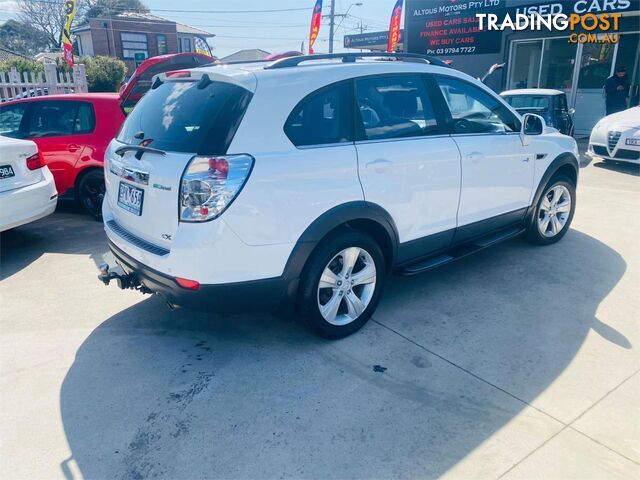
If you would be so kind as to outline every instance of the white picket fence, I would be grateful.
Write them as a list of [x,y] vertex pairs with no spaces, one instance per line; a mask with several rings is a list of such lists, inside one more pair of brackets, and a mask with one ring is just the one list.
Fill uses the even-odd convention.
[[44,64],[44,72],[40,72],[36,75],[34,72],[22,72],[22,77],[15,67],[8,72],[0,72],[0,102],[5,102],[13,99],[67,93],[86,93],[88,90],[85,66],[81,64],[73,66],[73,71],[71,75],[67,72],[58,72],[55,64]]

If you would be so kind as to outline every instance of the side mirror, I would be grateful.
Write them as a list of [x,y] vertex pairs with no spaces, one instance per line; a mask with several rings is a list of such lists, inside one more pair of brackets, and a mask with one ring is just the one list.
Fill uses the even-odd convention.
[[544,119],[541,116],[533,114],[525,114],[523,118],[522,129],[522,133],[529,136],[538,135],[542,135],[545,125]]
[[575,113],[575,108],[570,108],[568,111],[569,115],[573,116]]

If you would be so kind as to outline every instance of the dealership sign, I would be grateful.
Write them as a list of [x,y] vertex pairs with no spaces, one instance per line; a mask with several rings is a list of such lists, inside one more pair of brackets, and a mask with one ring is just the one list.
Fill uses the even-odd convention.
[[[344,48],[369,48],[374,47],[387,46],[389,37],[389,30],[384,31],[374,32],[359,34],[345,35],[343,40]],[[402,43],[404,31],[401,28],[400,33],[399,43]]]
[[405,47],[407,52],[435,55],[448,55],[499,53],[501,49],[502,31],[481,29],[478,14],[495,15],[500,18],[515,14],[566,15],[575,14],[582,15],[638,11],[640,0],[580,0],[562,1],[492,0],[407,0],[405,19],[406,42]]

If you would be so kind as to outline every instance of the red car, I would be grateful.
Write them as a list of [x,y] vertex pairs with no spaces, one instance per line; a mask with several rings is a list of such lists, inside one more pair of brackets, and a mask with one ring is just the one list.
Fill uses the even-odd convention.
[[36,143],[54,177],[57,190],[61,198],[69,198],[77,200],[87,212],[96,218],[100,218],[102,201],[105,192],[103,169],[104,153],[108,144],[116,135],[127,114],[150,87],[152,76],[166,71],[187,69],[211,63],[216,60],[208,56],[195,53],[185,53],[154,57],[147,60],[138,67],[128,82],[121,87],[119,93],[97,93],[54,95],[16,100],[0,105],[0,135],[22,139],[30,139]]

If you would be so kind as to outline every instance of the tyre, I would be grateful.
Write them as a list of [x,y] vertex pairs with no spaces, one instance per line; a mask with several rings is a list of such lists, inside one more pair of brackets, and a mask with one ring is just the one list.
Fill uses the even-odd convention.
[[102,220],[102,202],[105,195],[105,190],[104,175],[102,170],[91,170],[82,176],[78,184],[78,200],[84,211],[97,220]]
[[555,175],[545,187],[544,192],[537,205],[527,231],[527,238],[534,243],[541,245],[548,245],[559,241],[567,232],[574,216],[576,201],[575,185],[569,178],[563,175]]
[[385,260],[380,246],[368,235],[359,231],[342,231],[316,249],[304,270],[301,279],[298,302],[298,312],[312,330],[322,337],[333,339],[345,337],[357,331],[369,320],[378,303],[384,284],[386,273]]

